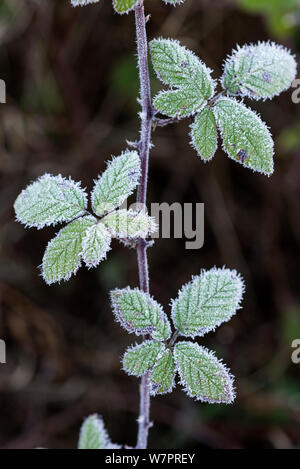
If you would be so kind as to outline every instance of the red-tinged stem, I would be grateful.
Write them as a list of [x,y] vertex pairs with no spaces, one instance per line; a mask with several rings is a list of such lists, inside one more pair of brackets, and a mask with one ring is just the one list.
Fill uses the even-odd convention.
[[[148,56],[148,46],[146,28],[146,21],[144,9],[144,1],[140,0],[135,7],[136,37],[137,43],[140,85],[140,97],[142,109],[141,114],[141,131],[139,147],[141,162],[141,177],[137,197],[137,203],[146,206],[147,198],[148,171],[152,124],[154,115],[151,100],[151,95],[149,71]],[[148,372],[142,378],[140,386],[140,412],[138,422],[138,428],[137,449],[147,449],[149,429],[151,425],[150,418],[150,373]],[[137,245],[137,253],[139,273],[140,287],[145,293],[149,293],[149,279],[147,249],[147,241],[140,239]]]

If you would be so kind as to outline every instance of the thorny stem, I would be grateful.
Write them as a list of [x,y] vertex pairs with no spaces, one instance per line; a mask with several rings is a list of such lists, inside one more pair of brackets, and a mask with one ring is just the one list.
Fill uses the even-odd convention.
[[[146,206],[147,196],[148,171],[149,161],[149,155],[151,140],[151,133],[154,114],[151,101],[151,96],[149,70],[148,59],[148,46],[146,30],[146,21],[144,10],[144,1],[140,0],[135,7],[136,36],[137,44],[140,85],[140,96],[142,109],[141,116],[141,132],[139,145],[139,149],[141,161],[141,175],[140,184],[138,188],[137,203]],[[138,436],[136,449],[146,449],[147,447],[149,428],[151,427],[150,416],[150,371],[142,377],[140,388],[140,412],[138,422]],[[144,292],[149,293],[149,278],[147,252],[147,241],[140,239],[137,244],[137,251],[139,274],[140,287]]]

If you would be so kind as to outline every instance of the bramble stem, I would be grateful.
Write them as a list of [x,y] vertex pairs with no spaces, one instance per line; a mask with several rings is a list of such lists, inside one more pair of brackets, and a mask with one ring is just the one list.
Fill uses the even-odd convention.
[[[148,46],[146,30],[146,21],[143,0],[140,0],[135,7],[136,36],[137,44],[140,85],[140,96],[142,109],[141,116],[141,131],[139,147],[141,162],[141,175],[140,184],[138,188],[137,203],[146,206],[147,196],[148,171],[152,124],[154,114],[151,101],[151,95],[149,71],[148,58]],[[140,386],[140,413],[138,421],[138,428],[137,449],[146,449],[147,447],[149,428],[151,427],[150,416],[150,373],[148,372],[142,378]],[[139,273],[140,289],[149,294],[149,280],[147,250],[147,242],[141,238],[137,244],[137,252]]]

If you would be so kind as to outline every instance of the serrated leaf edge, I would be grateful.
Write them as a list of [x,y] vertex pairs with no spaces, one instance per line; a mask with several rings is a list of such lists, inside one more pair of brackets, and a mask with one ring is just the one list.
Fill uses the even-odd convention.
[[126,11],[120,11],[116,8],[115,1],[116,0],[113,0],[112,5],[113,3],[113,7],[115,11],[115,12],[121,15],[127,14],[131,12],[135,7],[137,4],[139,0],[135,0],[137,1],[131,6],[133,7],[129,7]]
[[[234,384],[234,377],[230,371],[224,363],[222,359],[218,359],[215,354],[215,352],[203,346],[201,346],[197,343],[189,341],[180,341],[175,344],[174,350],[174,358],[177,365],[177,371],[180,379],[180,383],[188,396],[193,399],[204,403],[215,404],[231,404],[234,402],[236,395]],[[229,397],[228,401],[222,401],[214,399],[208,399],[196,396],[191,393],[188,388],[188,385],[185,381],[181,373],[181,369],[177,362],[176,357],[176,347],[181,344],[186,344],[188,343],[195,348],[199,349],[204,352],[208,354],[209,356],[214,362],[219,364],[220,368],[229,378],[228,383],[228,393]]]
[[[42,263],[39,267],[41,271],[41,275],[46,284],[50,286],[56,283],[60,284],[63,281],[68,281],[72,276],[77,274],[78,271],[82,265],[82,255],[80,254],[78,258],[78,262],[76,268],[71,272],[67,275],[59,280],[55,280],[51,281],[47,280],[43,273],[44,269],[44,261],[46,252],[49,247],[54,240],[64,231],[68,228],[69,224],[69,222],[65,227],[61,228],[56,234],[48,243],[45,250],[43,258]],[[95,224],[98,220],[93,216],[89,215],[85,217],[78,217],[79,220],[79,218],[90,218],[95,220]],[[77,218],[75,220],[71,220],[74,222]]]
[[[104,171],[95,179],[93,180],[94,186],[90,196],[91,198],[91,202],[94,213],[96,211],[94,210],[95,204],[95,193],[98,182],[100,182],[101,179],[104,174],[109,168],[116,159],[129,153],[137,155],[139,159],[139,165],[137,169],[138,171],[137,170],[136,180],[134,180],[134,184],[133,188],[129,191],[127,196],[122,198],[124,199],[113,209],[116,209],[121,206],[124,201],[131,195],[133,194],[137,187],[138,186],[141,175],[141,162],[139,154],[135,151],[125,150],[120,155],[116,156],[112,156],[111,160],[106,161],[106,167]],[[104,214],[100,215],[103,216]]]
[[239,100],[233,97],[222,96],[215,101],[213,108],[213,112],[217,103],[221,101],[226,100],[232,101],[244,107],[253,114],[253,116],[259,123],[263,125],[270,139],[272,151],[272,164],[270,173],[262,170],[258,170],[246,165],[242,162],[236,159],[229,154],[226,148],[223,140],[221,127],[218,121],[218,119],[214,111],[214,115],[216,120],[218,130],[221,138],[222,144],[222,148],[225,154],[232,160],[237,163],[242,165],[244,168],[252,170],[253,172],[265,175],[269,177],[273,174],[274,170],[274,142],[270,128],[262,118],[260,114],[256,111],[246,105],[243,100]]
[[86,246],[87,248],[87,240],[89,235],[89,231],[91,231],[94,226],[94,225],[88,228],[83,239],[82,244],[82,251],[81,253],[82,259],[88,269],[94,268],[98,266],[101,262],[107,258],[107,256],[108,252],[112,249],[110,243],[111,245],[111,235],[109,231],[101,221],[97,221],[96,225],[100,223],[107,232],[109,239],[108,246],[105,252],[103,252],[101,256],[96,260],[93,262],[88,261],[85,257],[84,253],[85,249]]
[[[62,223],[66,222],[70,222],[84,215],[87,207],[88,201],[88,195],[85,188],[81,187],[81,181],[74,181],[71,177],[67,178],[63,177],[61,174],[55,175],[48,173],[44,174],[28,184],[26,188],[21,191],[14,203],[15,220],[20,223],[26,228],[35,228],[39,230],[49,226],[55,226]],[[80,190],[84,198],[84,207],[80,213],[76,217],[72,218],[67,218],[63,213],[57,220],[53,222],[37,223],[25,223],[17,216],[15,205],[18,198],[25,194],[29,187],[36,183],[42,182],[42,180],[47,178],[52,178],[59,179],[60,183],[68,182],[72,187]]]
[[161,396],[170,393],[175,389],[176,385],[177,365],[175,361],[174,353],[171,349],[169,352],[173,356],[174,360],[174,371],[172,381],[170,386],[166,391],[160,392],[154,390],[154,385],[152,381],[152,374],[156,365],[159,360],[168,349],[166,347],[165,350],[160,354],[161,356],[157,358],[157,360],[153,367],[151,371],[150,386],[150,395],[154,397],[157,396]]
[[122,313],[118,310],[117,303],[114,298],[114,295],[125,292],[137,292],[147,296],[148,300],[157,307],[159,311],[159,315],[162,321],[168,326],[169,330],[169,336],[164,339],[159,339],[153,338],[153,340],[161,341],[169,339],[171,334],[171,325],[169,320],[161,305],[149,294],[141,291],[138,287],[133,288],[127,287],[126,288],[120,289],[117,288],[111,291],[110,294],[111,305],[114,316],[116,322],[120,324],[122,328],[131,334],[134,334],[138,336],[143,336],[148,334],[152,336],[157,330],[154,326],[138,330],[124,320]]
[[[164,352],[166,348],[163,342],[158,340],[152,339],[148,339],[150,340],[145,340],[141,343],[135,343],[128,346],[124,353],[122,358],[121,360],[122,366],[122,370],[129,376],[133,376],[139,378],[149,371],[152,372],[153,369],[157,361],[160,359]],[[147,369],[144,374],[136,374],[129,371],[125,368],[124,363],[125,357],[127,353],[133,351],[134,349],[138,349],[143,347],[150,343],[155,343],[160,345],[161,349],[158,353],[156,358],[154,364]]]
[[[229,269],[224,266],[221,268],[214,267],[208,270],[203,269],[200,271],[200,275],[193,275],[191,281],[182,286],[178,293],[177,298],[171,300],[170,307],[171,305],[171,316],[173,325],[178,332],[180,336],[194,339],[196,337],[202,337],[208,333],[213,331],[222,324],[229,322],[234,315],[242,308],[241,304],[245,290],[245,284],[243,279],[241,275],[234,269]],[[189,286],[194,280],[207,274],[214,272],[225,272],[229,273],[235,277],[240,283],[240,287],[239,294],[237,297],[237,306],[235,310],[227,319],[218,321],[212,326],[210,327],[203,328],[201,333],[191,334],[186,334],[182,332],[177,329],[175,319],[175,307],[177,302],[179,302]]]
[[190,134],[189,132],[190,139],[190,143],[191,147],[195,150],[197,154],[201,159],[204,163],[206,163],[210,162],[213,158],[214,157],[219,145],[219,131],[216,119],[214,113],[213,114],[216,122],[217,134],[216,143],[215,148],[210,157],[211,158],[204,158],[201,154],[195,142],[193,132],[196,122],[195,122],[198,116],[206,107],[206,104],[197,114],[193,122],[190,126]]
[[248,48],[252,48],[263,45],[267,45],[274,46],[289,54],[290,56],[294,58],[295,65],[294,74],[294,78],[292,81],[296,78],[297,70],[297,65],[296,58],[295,54],[292,54],[290,49],[287,48],[282,45],[269,40],[270,41],[258,41],[257,43],[253,43],[245,44],[241,46],[237,44],[235,49],[232,50],[231,54],[228,54],[222,66],[223,72],[222,76],[220,79],[220,83],[223,89],[227,92],[230,97],[235,96],[246,97],[257,101],[261,100],[263,101],[270,100],[284,92],[288,90],[292,86],[290,85],[276,93],[272,94],[272,96],[264,97],[253,95],[250,91],[243,93],[234,94],[230,93],[226,87],[224,82],[225,78],[225,70],[227,66],[230,66],[236,55],[240,50]]

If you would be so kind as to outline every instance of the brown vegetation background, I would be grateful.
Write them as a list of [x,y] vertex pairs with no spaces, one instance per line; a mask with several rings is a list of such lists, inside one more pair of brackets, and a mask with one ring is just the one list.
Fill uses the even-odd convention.
[[[46,244],[55,233],[55,229],[29,230],[14,221],[13,202],[23,187],[43,173],[70,175],[89,189],[111,155],[118,155],[126,146],[126,139],[136,140],[139,128],[137,96],[138,86],[133,15],[119,16],[113,12],[110,0],[102,0],[95,6],[73,9],[68,0],[0,0],[0,77],[7,83],[7,104],[0,105],[0,337],[7,342],[7,365],[0,365],[0,448],[75,448],[82,419],[88,414],[97,412],[103,416],[114,441],[134,445],[137,431],[138,381],[120,371],[120,357],[135,338],[126,334],[113,320],[108,297],[109,290],[115,287],[136,286],[138,281],[135,252],[115,243],[107,261],[91,272],[83,268],[69,283],[48,287],[44,284],[38,270]],[[295,448],[300,447],[300,365],[291,363],[292,341],[300,336],[299,262],[300,128],[300,105],[293,104],[290,90],[271,102],[250,103],[271,127],[276,143],[275,174],[270,178],[255,174],[228,159],[220,149],[211,163],[204,165],[189,144],[189,121],[154,131],[151,157],[149,202],[205,202],[205,246],[197,251],[185,250],[185,240],[157,240],[150,252],[151,292],[168,309],[169,299],[176,296],[178,289],[202,268],[225,265],[238,270],[244,276],[247,287],[243,308],[235,318],[201,341],[222,357],[236,377],[237,399],[233,406],[213,406],[192,401],[177,387],[175,393],[152,400],[152,417],[155,423],[150,435],[150,447],[155,448]],[[297,54],[300,50],[300,9],[298,0],[265,1],[186,0],[182,6],[173,8],[157,0],[146,0],[146,11],[152,15],[148,25],[149,37],[175,37],[195,51],[214,72],[216,79],[221,74],[223,58],[237,45],[271,38],[289,47]],[[153,76],[152,84],[154,92],[161,86]]]

